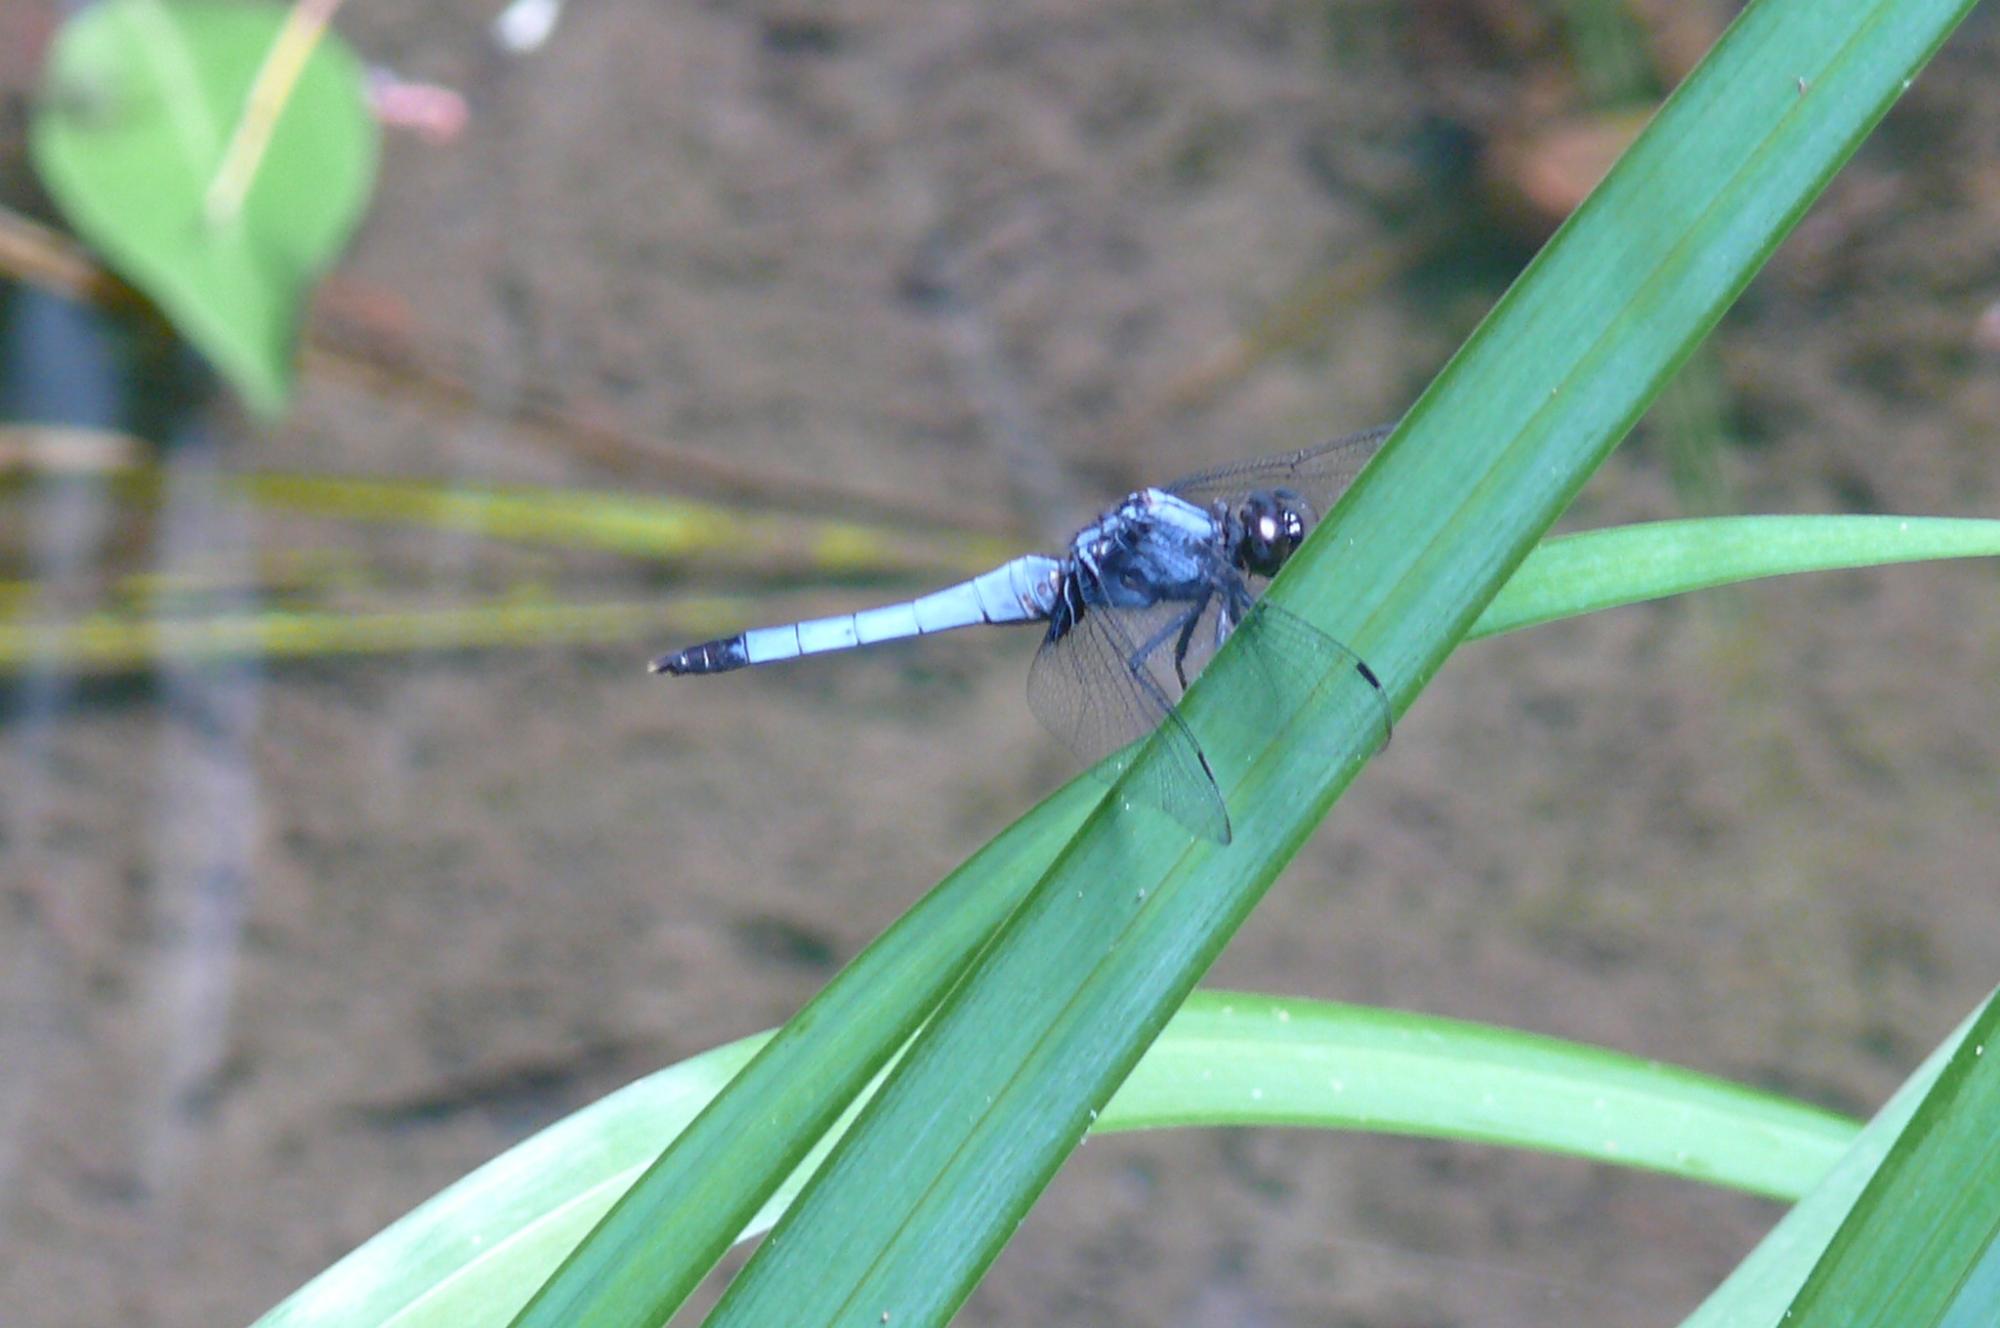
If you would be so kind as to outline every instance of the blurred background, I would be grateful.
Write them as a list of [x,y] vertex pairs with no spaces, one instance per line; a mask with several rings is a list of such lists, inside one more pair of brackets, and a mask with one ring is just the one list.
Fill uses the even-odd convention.
[[[384,82],[432,97],[422,132],[390,128],[362,227],[307,318],[299,391],[282,419],[257,422],[153,321],[9,248],[0,285],[0,664],[0,1299],[9,1325],[244,1323],[424,1197],[523,1137],[650,1069],[783,1020],[906,905],[1072,771],[1021,698],[1034,633],[971,632],[701,683],[647,677],[650,654],[728,629],[899,599],[1011,551],[1048,546],[1129,486],[1396,418],[1734,12],[1716,0],[1338,0],[1229,4],[575,2],[537,42],[495,39],[499,0],[344,8],[336,26]],[[1592,617],[1468,647],[1436,681],[1221,959],[1209,982],[1522,1025],[1869,1113],[2000,975],[2000,586],[1990,565],[1950,564],[1792,579]],[[1073,1158],[960,1317],[972,1325],[1674,1324],[1776,1219],[1775,1205],[1575,1162],[1427,1142],[1240,1130],[1101,1138]],[[2000,32],[1988,9],[1966,23],[1576,504],[1567,527],[1724,512],[2000,513]],[[394,517],[391,489],[331,511],[271,496],[299,477],[518,486],[723,504],[710,543],[745,559],[642,556]],[[338,653],[231,648],[216,622],[290,612],[427,615],[510,599],[634,606],[646,616],[480,647],[420,633]],[[12,238],[60,225],[24,145],[45,50],[67,7],[11,0],[0,11],[0,200]],[[164,617],[192,622],[194,649],[99,651],[53,628]],[[809,535],[837,519],[907,537],[875,563],[840,565]]]

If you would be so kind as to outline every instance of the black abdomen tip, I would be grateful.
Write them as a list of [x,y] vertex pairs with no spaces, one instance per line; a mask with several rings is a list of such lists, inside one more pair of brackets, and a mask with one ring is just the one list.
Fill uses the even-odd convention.
[[650,662],[649,672],[674,676],[700,675],[727,671],[746,666],[749,662],[742,636],[704,643],[660,656]]

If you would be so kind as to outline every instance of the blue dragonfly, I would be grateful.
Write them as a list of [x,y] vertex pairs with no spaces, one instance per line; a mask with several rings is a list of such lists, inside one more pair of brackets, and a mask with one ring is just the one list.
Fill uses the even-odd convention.
[[1296,616],[1255,598],[1359,473],[1394,426],[1382,426],[1301,451],[1204,470],[1166,486],[1135,491],[1077,533],[1061,556],[1027,554],[966,581],[908,601],[826,618],[753,629],[661,655],[651,671],[680,677],[712,674],[974,625],[1046,624],[1031,670],[1027,693],[1033,713],[1103,778],[1114,782],[1134,765],[1144,739],[1157,733],[1165,758],[1140,765],[1126,789],[1201,835],[1227,844],[1231,825],[1211,764],[1173,704],[1224,640],[1245,623],[1276,698],[1285,695],[1287,681],[1325,677],[1335,665],[1347,665],[1373,689],[1388,741],[1391,714],[1380,681],[1364,660]]

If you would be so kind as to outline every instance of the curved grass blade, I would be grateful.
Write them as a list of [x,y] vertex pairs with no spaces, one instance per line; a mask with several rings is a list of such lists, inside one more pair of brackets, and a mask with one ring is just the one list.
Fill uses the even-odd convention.
[[2000,1001],[1990,997],[1835,1235],[1785,1315],[1784,1322],[1806,1328],[1837,1324],[1847,1328],[1928,1328],[1955,1313],[1974,1323],[1992,1323],[2000,1314],[2000,1302],[1977,1303],[1959,1294],[1989,1255],[2000,1228],[2000,1138],[1993,1126],[2000,1117],[2000,1056],[1987,1054],[2000,1044]]
[[[1391,442],[1271,590],[1276,601],[1356,648],[1406,707],[1534,543],[1959,18],[1970,0],[1766,0],[1748,9],[1408,415]],[[713,1325],[828,1324],[889,1316],[898,1325],[943,1323],[954,1312],[1103,1102],[1373,746],[1368,701],[1329,678],[1317,703],[1263,742],[1209,752],[1236,817],[1234,846],[1190,845],[1169,825],[1108,803],[1086,821],[1064,853],[952,994],[711,1316]],[[1249,676],[1226,648],[1192,691],[1183,712],[1206,746],[1222,730],[1209,717]],[[609,1299],[588,1302],[601,1324],[639,1323]]]
[[750,1061],[771,1035],[761,1034],[702,1053],[619,1090],[537,1134],[465,1176],[348,1254],[256,1321],[256,1328],[414,1328],[421,1324],[469,1328],[504,1323],[658,1150],[661,1139],[678,1133]]
[[[451,1243],[395,1227],[381,1239],[404,1247],[387,1254],[377,1242],[315,1284],[325,1299],[352,1306],[368,1304],[352,1285],[367,1280],[416,1322],[450,1322],[479,1304],[501,1304],[490,1321],[505,1317],[676,1127],[675,1103],[684,1101],[677,1081],[739,1064],[749,1044],[736,1044],[670,1070],[599,1105],[617,1151],[615,1176],[603,1178],[593,1164],[605,1151],[589,1134],[538,1137],[533,1155],[515,1151],[448,1192],[462,1209],[503,1226],[535,1200],[493,1191],[498,1180],[552,1186],[563,1194],[519,1230],[481,1228],[458,1239],[465,1263],[434,1274],[429,1259]],[[1331,1031],[1322,1007],[1250,997],[1208,997],[1196,994],[1093,1128],[1136,1128],[1167,1124],[1300,1123],[1427,1132],[1402,1094],[1402,1086],[1438,1083],[1438,1066],[1389,1075],[1380,1060],[1363,1069],[1331,1035],[1365,1024],[1363,1012],[1334,1011]],[[2000,523],[1887,517],[1783,517],[1659,523],[1567,537],[1539,547],[1480,622],[1479,635],[1661,595],[1750,577],[1907,558],[1960,556],[2000,551]],[[1771,1124],[1760,1134],[1744,1123],[1709,1135],[1711,1150],[1748,1140],[1748,1156],[1703,1162],[1703,1151],[1674,1144],[1666,1128],[1639,1128],[1625,1111],[1613,1111],[1625,1161],[1642,1166],[1649,1147],[1670,1169],[1785,1198],[1813,1169],[1790,1160],[1796,1153],[1817,1160],[1842,1127],[1795,1119]],[[1309,1091],[1303,1101],[1286,1087],[1312,1081],[1317,1058],[1344,1057],[1340,1102],[1315,1115]],[[1272,1016],[1261,1036],[1307,1040],[1308,1055],[1253,1055],[1243,1044],[1253,1008]],[[1522,1077],[1525,1035],[1499,1034],[1492,1068],[1511,1079]],[[1474,1139],[1482,1132],[1444,1116],[1433,1122],[1438,1133]],[[288,1303],[289,1322],[323,1322],[309,1300]],[[1470,1086],[1444,1095],[1444,1106],[1480,1100]],[[796,1177],[751,1228],[759,1229],[798,1182]],[[1543,1082],[1531,1090],[1536,1101],[1552,1101],[1559,1090]],[[499,1278],[505,1288],[492,1300],[480,1290],[485,1278]],[[388,1322],[388,1313],[362,1312],[346,1322]],[[1486,1136],[1528,1146],[1529,1132]],[[1581,1090],[1600,1098],[1606,1086],[1578,1078]],[[1210,1055],[1209,1042],[1233,1043],[1226,1057]],[[1401,1037],[1400,1016],[1383,1014]],[[536,1176],[541,1159],[552,1174]],[[1218,1018],[1233,1029],[1210,1029]]]
[[2000,554],[2000,521],[1985,519],[1858,515],[1732,517],[1645,523],[1579,533],[1548,540],[1537,547],[1481,616],[1468,636],[1484,637],[1583,613],[1775,575]]
[[512,1321],[518,1324],[576,1324],[608,1315],[627,1322],[659,1323],[685,1298],[881,1069],[900,1050],[1035,881],[1102,792],[1080,779],[1065,787],[971,858],[886,931],[805,1006],[640,1177]]
[[[1293,1125],[1444,1137],[1564,1152],[1776,1197],[1797,1197],[1821,1176],[1855,1135],[1853,1121],[1693,1073],[1536,1035],[1416,1014],[1239,993],[1196,992],[1091,1127],[1094,1134],[1170,1126]],[[620,1090],[524,1142],[410,1213],[260,1320],[259,1328],[341,1324],[353,1328],[472,1327],[503,1323],[657,1153],[661,1139],[678,1133],[771,1039],[763,1033],[691,1058]],[[749,1223],[744,1236],[767,1229],[817,1161],[812,1155]]]
[[[1802,1287],[1871,1182],[1901,1140],[1950,1063],[1976,1044],[1970,1036],[1979,1013],[1967,1017],[1904,1083],[1860,1133],[1826,1176],[1778,1222],[1757,1247],[1683,1324],[1683,1328],[1772,1328],[1791,1322],[1785,1316]],[[1994,1004],[1989,1000],[1983,1015],[1990,1020]],[[1991,1315],[1971,1321],[1980,1324],[1991,1322]],[[1981,1122],[1990,1136],[1991,1117]]]
[[[1568,609],[1629,601],[1680,588],[1779,570],[1799,570],[1805,566],[1841,566],[1884,556],[1901,541],[1913,553],[1973,552],[1984,539],[1984,550],[2000,553],[2000,521],[1958,530],[1958,543],[1937,535],[1925,523],[1888,522],[1857,528],[1839,518],[1827,518],[1835,523],[1820,547],[1820,561],[1780,538],[1768,560],[1757,560],[1743,551],[1755,541],[1727,537],[1732,530],[1754,533],[1760,526],[1733,522],[1652,528],[1605,534],[1617,547],[1607,566],[1629,570],[1632,581],[1617,587],[1607,578],[1580,578],[1581,592]],[[718,1249],[711,1235],[707,1246],[680,1246],[654,1272],[663,1302],[671,1302],[708,1270],[708,1250]],[[737,1180],[762,1197],[784,1177],[808,1140],[795,1140],[790,1149],[751,1172],[746,1161]],[[1517,620],[1546,620],[1564,608],[1545,584],[1534,590],[1534,611],[1516,615]],[[663,1229],[675,1219],[673,1190],[661,1190],[660,1207],[649,1221]],[[1580,536],[1576,542],[1558,542],[1549,555],[1556,559],[1590,548],[1590,536]],[[1700,545],[1713,555],[1707,562],[1687,551]],[[1809,527],[1778,517],[1794,534]],[[807,1075],[815,1079],[829,1071],[824,1061]],[[566,1299],[562,1303],[573,1311],[578,1301]],[[1835,532],[1848,532],[1852,538],[1834,538]],[[703,1250],[699,1259],[690,1257],[690,1250]],[[1704,531],[1715,538],[1696,539]]]
[[[1915,558],[2000,552],[2000,523],[1884,517],[1783,517],[1659,523],[1567,537],[1539,547],[1480,622],[1480,634],[1752,576]],[[351,1284],[380,1276],[378,1290],[392,1298],[405,1286],[438,1284],[435,1301],[411,1297],[401,1314],[442,1306],[446,1316],[409,1322],[449,1322],[478,1304],[498,1303],[504,1316],[587,1227],[636,1169],[675,1129],[673,1107],[633,1096],[635,1089],[599,1105],[614,1116],[628,1103],[651,1120],[654,1132],[636,1131],[618,1161],[621,1175],[585,1184],[601,1151],[552,1139],[542,1156],[563,1173],[540,1183],[576,1182],[578,1188],[520,1232],[486,1230],[459,1238],[466,1265],[433,1278],[426,1262],[435,1242],[394,1229],[409,1252],[340,1265],[317,1284],[320,1301],[366,1303]],[[1202,1021],[1230,1017],[1198,993],[1115,1099],[1095,1128],[1294,1121],[1421,1131],[1408,1102],[1381,1102],[1364,1087],[1371,1080],[1351,1067],[1343,1074],[1344,1110],[1315,1117],[1280,1085],[1311,1075],[1289,1056],[1255,1059],[1236,1046],[1229,1061],[1242,1072],[1222,1075],[1210,1060],[1172,1089],[1176,1064],[1207,1059],[1195,1046],[1212,1036]],[[1666,1168],[1777,1195],[1788,1194],[1810,1170],[1793,1165],[1780,1147],[1795,1121],[1768,1135],[1721,1130],[1709,1146],[1724,1148],[1731,1139],[1753,1140],[1750,1157],[1702,1163],[1702,1151],[1672,1146]],[[493,1177],[534,1178],[531,1160],[511,1154],[449,1193],[472,1212],[508,1219],[533,1201],[490,1193]],[[1631,1129],[1632,1119],[1618,1112],[1625,1160],[1639,1165],[1649,1145],[1658,1153],[1672,1135],[1657,1129]],[[1294,1019],[1300,1035],[1318,1036],[1310,1005],[1263,1002],[1272,1014]],[[1511,1044],[1496,1049],[1494,1068],[1519,1074],[1523,1035],[1501,1035]],[[310,1298],[288,1303],[286,1322],[323,1322]],[[1810,1130],[1792,1146],[1816,1158],[1824,1143]],[[479,1290],[485,1277],[499,1277],[507,1288],[491,1302]],[[1434,1066],[1398,1082],[1436,1083]],[[1436,1128],[1459,1137],[1480,1137],[1461,1123]],[[386,1322],[386,1314],[361,1313],[350,1322]],[[1242,1010],[1261,998],[1220,998]],[[652,625],[651,606],[629,606]],[[1760,1182],[1753,1171],[1759,1164],[1774,1169]],[[1543,1084],[1533,1090],[1544,1101],[1554,1090]],[[687,1073],[705,1073],[704,1065],[690,1062]]]
[[1983,1328],[2000,1316],[2000,1238],[1987,1245],[1979,1263],[1961,1286],[1945,1314],[1938,1322],[1940,1328]]
[[1858,1132],[1856,1121],[1684,1069],[1527,1032],[1407,1012],[1244,993],[1196,991],[1110,1101],[1092,1130],[1193,1126],[1294,1125],[1455,1139],[1584,1157],[1782,1199],[1794,1199],[1822,1177]]

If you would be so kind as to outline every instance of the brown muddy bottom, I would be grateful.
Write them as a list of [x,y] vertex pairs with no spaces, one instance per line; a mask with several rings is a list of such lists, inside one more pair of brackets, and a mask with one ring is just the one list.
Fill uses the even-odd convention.
[[[474,119],[453,147],[390,141],[375,209],[341,274],[345,313],[468,387],[471,412],[336,374],[311,375],[291,421],[223,444],[225,465],[663,490],[642,456],[568,449],[518,422],[531,409],[769,474],[774,501],[822,479],[1044,545],[1124,486],[1394,418],[1492,303],[1536,241],[1492,169],[1494,145],[1580,104],[1549,21],[1503,0],[1426,6],[845,6],[836,11],[611,2],[573,7],[545,52],[513,63],[482,53],[490,5],[342,13],[367,56],[468,91]],[[628,649],[528,650],[200,672],[77,690],[46,679],[6,726],[5,1028],[0,1031],[0,1298],[16,1328],[121,1321],[175,1328],[246,1322],[410,1206],[511,1144],[645,1071],[782,1020],[918,895],[1069,772],[1021,699],[1033,634],[977,633],[692,685],[645,676],[668,633]],[[2000,604],[1990,567],[1964,564],[1801,578],[1597,616],[1465,648],[1223,955],[1211,984],[1434,1011],[1579,1038],[1868,1113],[1999,975]],[[1491,1149],[1301,1132],[1227,1130],[1096,1139],[1069,1163],[960,1317],[972,1325],[1671,1325],[1775,1220],[1776,1206],[1669,1180]],[[1888,119],[1691,366],[1674,415],[1649,419],[1580,497],[1569,528],[1704,511],[1995,513],[2000,382],[1979,322],[2000,293],[1995,25],[1982,13]],[[609,597],[679,591],[614,560],[511,550],[478,540],[249,518],[189,534],[196,550],[344,546],[448,598],[546,577]],[[876,602],[879,585],[786,598],[822,613]],[[110,518],[143,563],[170,545]]]

